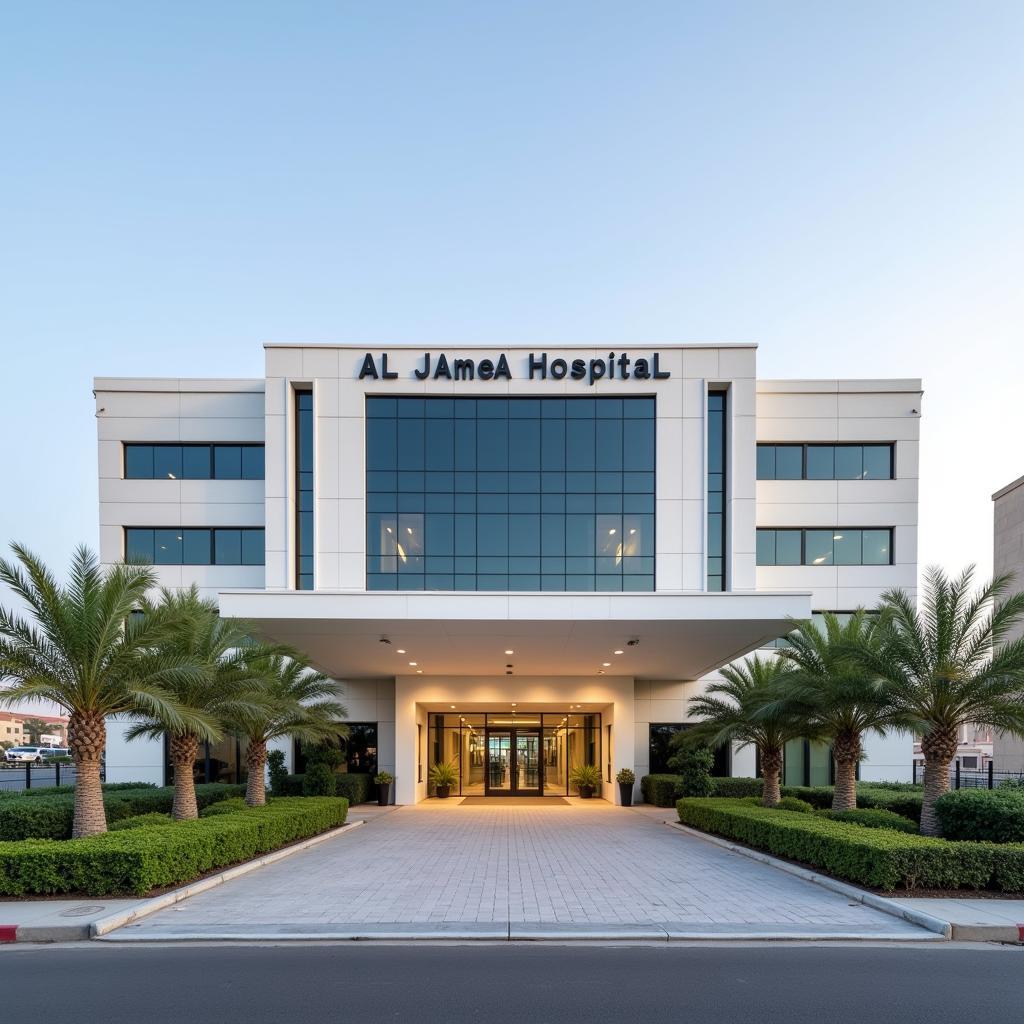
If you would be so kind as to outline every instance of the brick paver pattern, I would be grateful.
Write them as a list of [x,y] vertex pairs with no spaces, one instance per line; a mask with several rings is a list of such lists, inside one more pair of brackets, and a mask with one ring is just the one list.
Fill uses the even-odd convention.
[[884,932],[905,930],[908,925],[818,886],[664,825],[670,812],[618,808],[598,801],[557,807],[405,807],[382,816],[357,829],[192,898],[140,922],[133,929],[143,931],[218,925],[373,923],[490,922],[573,924],[775,924],[791,929],[802,924]]

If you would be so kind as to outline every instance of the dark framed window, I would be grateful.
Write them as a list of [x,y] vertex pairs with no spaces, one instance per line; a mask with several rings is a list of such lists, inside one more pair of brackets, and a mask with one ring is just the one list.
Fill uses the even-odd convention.
[[726,480],[727,476],[727,391],[723,389],[712,389],[708,393],[707,514],[708,551],[706,577],[708,591],[724,591],[726,578],[727,514]]
[[649,591],[655,588],[655,400],[651,398],[371,398],[366,399],[367,588],[380,590]]
[[[650,723],[649,728],[649,774],[671,774],[672,770],[667,763],[675,752],[671,745],[676,735],[692,727],[693,723]],[[731,749],[727,744],[712,750],[715,759],[711,774],[715,777],[728,777],[731,773]]]
[[827,528],[811,528],[757,529],[757,565],[762,566],[795,565],[823,566],[830,565],[893,565],[893,528],[863,528],[831,527]]
[[[354,722],[347,724],[348,736],[337,735],[337,744],[345,759],[345,772],[361,774],[376,774],[378,763],[378,722]],[[295,773],[305,772],[307,758],[302,742],[296,738],[293,750]]]
[[807,444],[757,444],[757,480],[831,480],[892,479],[894,475],[894,443],[811,443]]
[[208,528],[124,527],[124,549],[126,558],[143,560],[156,565],[263,565],[265,561],[265,532],[263,528],[238,528],[224,527]]
[[297,590],[312,590],[314,586],[314,427],[312,390],[297,390],[295,392],[295,426],[296,510],[295,517],[296,553],[295,576]]
[[125,442],[124,447],[124,479],[183,479],[264,480],[264,444],[143,444]]

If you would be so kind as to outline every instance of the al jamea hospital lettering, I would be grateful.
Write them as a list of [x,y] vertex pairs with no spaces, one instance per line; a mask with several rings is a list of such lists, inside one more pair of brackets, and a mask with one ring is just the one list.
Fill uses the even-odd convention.
[[[530,353],[528,361],[528,380],[561,380],[567,378],[593,385],[600,380],[664,380],[670,377],[670,371],[660,369],[660,354],[633,359],[626,353],[609,352],[607,358],[550,358],[548,353]],[[450,359],[443,352],[434,357],[431,352],[424,352],[419,365],[412,370],[416,380],[486,381],[514,379],[506,354],[501,353],[496,360],[455,357]],[[382,353],[378,361],[369,351],[364,357],[357,379],[397,380],[401,374],[389,367],[389,353]]]

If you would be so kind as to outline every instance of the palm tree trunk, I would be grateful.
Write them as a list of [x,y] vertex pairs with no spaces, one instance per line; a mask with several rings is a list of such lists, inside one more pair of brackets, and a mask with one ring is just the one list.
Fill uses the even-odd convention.
[[78,838],[105,833],[107,828],[101,783],[101,762],[106,740],[105,720],[102,714],[95,712],[73,712],[70,717],[68,733],[69,744],[76,767],[76,776],[72,838]]
[[265,765],[267,758],[267,749],[266,742],[261,739],[254,739],[250,737],[246,758],[248,773],[246,795],[245,799],[248,806],[254,807],[266,805]]
[[198,740],[194,735],[170,735],[169,749],[173,767],[174,793],[172,808],[172,820],[193,820],[199,818],[194,780],[194,767],[198,749]]
[[940,822],[934,808],[935,801],[949,790],[949,766],[956,754],[957,746],[957,730],[953,728],[934,729],[922,737],[922,752],[925,758],[923,799],[920,831],[922,835],[940,837],[942,833]]
[[835,782],[832,806],[832,811],[843,811],[856,809],[856,773],[861,755],[860,734],[852,732],[838,734],[833,741],[833,756],[835,764]]
[[776,807],[781,799],[780,786],[780,776],[783,762],[782,749],[775,747],[765,747],[760,750],[760,761],[763,779],[763,786],[762,805],[766,807]]

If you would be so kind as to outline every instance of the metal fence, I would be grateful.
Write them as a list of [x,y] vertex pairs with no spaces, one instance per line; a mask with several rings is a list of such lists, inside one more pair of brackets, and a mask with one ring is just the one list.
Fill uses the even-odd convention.
[[77,776],[75,764],[71,763],[64,764],[56,763],[14,763],[0,762],[0,791],[12,792],[65,785],[75,785]]
[[[957,761],[950,768],[949,776],[951,789],[996,789],[1005,782],[1009,782],[1024,786],[1024,772],[1002,771],[996,770],[992,762],[980,769],[965,768]],[[913,766],[913,783],[923,783],[923,766],[915,762]]]

